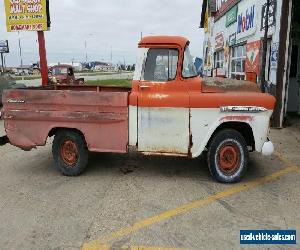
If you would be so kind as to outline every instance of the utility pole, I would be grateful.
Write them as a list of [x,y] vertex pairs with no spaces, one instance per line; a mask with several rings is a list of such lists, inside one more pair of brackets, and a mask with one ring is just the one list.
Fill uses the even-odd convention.
[[269,21],[269,13],[271,0],[267,0],[266,5],[266,11],[264,27],[265,29],[263,41],[263,49],[262,56],[261,75],[261,90],[264,94],[266,91],[267,82],[266,79],[266,62],[267,58],[268,40]]

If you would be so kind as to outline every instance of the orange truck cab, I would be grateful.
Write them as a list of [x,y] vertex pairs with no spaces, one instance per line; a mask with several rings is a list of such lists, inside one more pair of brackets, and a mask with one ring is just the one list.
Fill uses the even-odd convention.
[[220,79],[202,79],[197,75],[189,49],[189,42],[186,38],[173,36],[153,36],[143,38],[139,44],[139,55],[131,89],[87,86],[63,86],[57,85],[45,88],[41,87],[24,90],[11,90],[4,93],[3,100],[3,115],[7,137],[10,143],[25,150],[45,145],[48,137],[54,136],[52,152],[56,165],[64,175],[73,176],[81,174],[88,164],[88,152],[104,152],[127,153],[132,149],[147,155],[156,155],[179,156],[193,158],[199,157],[203,152],[207,151],[207,163],[213,177],[219,182],[230,183],[239,181],[246,172],[250,151],[256,151],[268,155],[273,154],[274,148],[268,137],[270,119],[275,105],[275,99],[271,95],[260,93],[259,88],[253,83],[241,81],[228,81]]

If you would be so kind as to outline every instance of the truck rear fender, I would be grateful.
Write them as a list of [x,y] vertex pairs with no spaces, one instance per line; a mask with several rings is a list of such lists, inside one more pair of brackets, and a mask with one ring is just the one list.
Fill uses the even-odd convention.
[[79,134],[85,139],[86,143],[87,143],[87,141],[86,137],[83,132],[76,128],[68,127],[55,127],[51,129],[48,134],[48,138],[51,137],[52,137],[56,135],[58,131],[65,130],[70,130],[75,132]]

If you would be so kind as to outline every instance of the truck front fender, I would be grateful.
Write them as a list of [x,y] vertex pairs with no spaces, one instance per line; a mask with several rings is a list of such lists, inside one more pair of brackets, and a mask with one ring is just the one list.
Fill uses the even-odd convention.
[[[264,143],[267,139],[268,133],[269,122],[272,111],[266,111],[265,113],[245,114],[247,113],[225,114],[221,112],[220,113],[220,109],[191,109],[191,130],[193,141],[193,145],[191,149],[192,157],[195,158],[201,155],[206,148],[210,141],[214,135],[219,129],[226,128],[230,128],[238,130],[245,138],[250,147],[251,145],[256,152],[261,152]],[[243,130],[248,127],[248,132]],[[243,126],[239,126],[238,124],[244,124]]]

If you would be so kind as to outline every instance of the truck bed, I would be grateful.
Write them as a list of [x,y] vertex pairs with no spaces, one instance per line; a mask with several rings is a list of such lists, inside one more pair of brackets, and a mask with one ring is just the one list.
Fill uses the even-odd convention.
[[45,145],[48,136],[54,135],[57,130],[61,128],[75,129],[84,135],[89,150],[96,152],[114,152],[123,153],[127,152],[128,138],[128,101],[129,89],[124,88],[120,88],[89,86],[51,86],[47,87],[31,88],[20,90],[10,90],[5,92],[3,98],[3,107],[6,132],[11,144],[26,150]]

